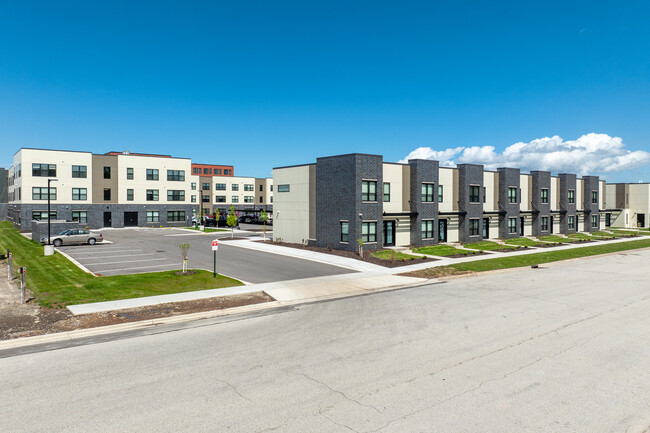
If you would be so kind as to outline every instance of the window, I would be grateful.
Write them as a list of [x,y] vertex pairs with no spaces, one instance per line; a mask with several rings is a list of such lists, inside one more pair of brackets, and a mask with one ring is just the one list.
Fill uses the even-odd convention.
[[383,201],[386,202],[390,202],[390,183],[383,183]]
[[441,203],[443,202],[443,185],[439,185],[438,188],[438,202]]
[[362,181],[362,201],[370,201],[374,202],[377,200],[376,195],[376,191],[377,181]]
[[210,183],[202,183],[202,185],[201,189],[205,191],[209,191],[210,189]]
[[192,203],[196,203],[196,195],[191,195],[191,201]]
[[234,203],[238,203],[239,201],[239,197],[237,196],[232,196],[231,199],[232,199],[231,202]]
[[470,219],[469,222],[469,235],[472,236],[478,236],[479,234],[479,219]]
[[435,185],[431,183],[423,183],[421,189],[421,198],[422,202],[433,202],[434,200],[434,187]]
[[591,194],[591,203],[594,204],[598,204],[598,191],[592,191]]
[[517,232],[517,226],[516,228],[517,219],[515,218],[508,218],[508,233],[512,234],[516,234]]
[[[32,187],[32,200],[48,200],[48,187]],[[57,192],[55,187],[50,187],[50,200],[56,200]]]
[[273,203],[273,196],[271,196],[270,199],[270,203]]
[[376,242],[376,228],[377,222],[362,222],[362,241],[367,243],[370,242]]
[[168,190],[167,193],[167,200],[170,201],[184,201],[185,199],[185,191],[183,190]]
[[75,178],[87,178],[87,166],[83,165],[73,165],[72,168],[72,177]]
[[[47,211],[33,211],[32,214],[32,219],[35,220],[39,221],[43,219],[47,219],[48,215]],[[56,219],[57,215],[56,211],[51,211],[50,214],[50,218],[52,219]]]
[[215,195],[215,202],[221,203],[222,202],[226,202],[226,196],[217,195],[216,197]]
[[203,170],[203,174],[212,174],[212,169],[210,168],[204,168]]
[[222,169],[214,169],[214,174],[217,175],[221,175],[222,173]]
[[575,229],[575,216],[568,216],[567,225],[568,229],[573,230]]
[[168,222],[176,222],[185,221],[185,211],[169,211],[168,210],[167,215]]
[[132,189],[127,189],[127,201],[133,201],[134,199],[134,190]]
[[146,180],[152,180],[156,181],[159,180],[159,173],[158,169],[146,169]]
[[111,189],[109,188],[104,188],[104,200],[106,201],[111,200]]
[[155,189],[157,190],[146,190],[146,200],[149,201],[158,201],[159,199],[159,190]]
[[509,187],[508,190],[508,203],[517,203],[517,188],[515,187]]
[[605,225],[606,227],[610,227],[611,225],[611,213],[606,213],[605,216]]
[[209,203],[210,201],[210,196],[208,195],[202,195],[202,203]]
[[232,184],[231,186],[231,190],[234,191],[239,191],[239,185],[237,184]]
[[432,220],[423,220],[421,224],[422,238],[423,239],[430,239],[434,237],[434,221]]
[[270,191],[273,192],[273,185],[270,185]]
[[549,203],[548,190],[547,188],[542,188],[540,192],[540,203],[545,204]]
[[225,191],[226,189],[226,184],[224,183],[216,183],[215,186],[215,190],[220,191]]
[[185,175],[184,170],[167,170],[167,180],[170,181],[185,181]]
[[133,180],[134,178],[134,173],[133,168],[129,168],[125,169],[127,170],[126,174],[127,180]]
[[597,214],[591,216],[591,220],[592,228],[598,228],[599,226],[599,215]]
[[288,184],[281,184],[283,185],[278,185],[277,190],[277,192],[290,192],[290,185]]
[[263,196],[259,196],[259,202],[262,203],[263,203]]
[[482,200],[484,204],[486,201],[486,195],[487,197],[486,191],[486,187],[483,187],[483,200]]
[[87,189],[85,188],[72,188],[72,200],[87,200]]
[[473,185],[469,187],[469,202],[472,203],[479,203],[480,201],[480,197],[479,186],[475,185]]
[[341,235],[340,242],[345,243],[347,243],[349,238],[349,225],[348,221],[341,221],[340,223]]
[[254,197],[252,196],[244,196],[244,203],[253,203],[254,201]]
[[192,182],[191,185],[191,190],[196,190],[196,182]]
[[146,214],[146,222],[149,223],[153,223],[160,222],[159,217],[159,211],[147,211]]
[[200,169],[195,167],[193,169],[193,174],[200,174]]
[[72,220],[81,223],[87,223],[87,211],[72,211]]
[[245,184],[244,187],[244,191],[254,191],[254,185],[252,184]]
[[56,164],[32,164],[32,176],[39,177],[56,177]]
[[111,177],[111,167],[109,166],[104,166],[103,169],[103,178],[106,179],[110,179]]
[[567,200],[569,204],[571,204],[575,203],[575,190],[568,190],[568,195]]
[[541,219],[541,228],[540,226],[541,231],[548,231],[549,228],[548,223],[549,218],[546,216],[542,216]]
[[261,183],[259,186],[259,191],[262,192],[263,192],[263,186]]

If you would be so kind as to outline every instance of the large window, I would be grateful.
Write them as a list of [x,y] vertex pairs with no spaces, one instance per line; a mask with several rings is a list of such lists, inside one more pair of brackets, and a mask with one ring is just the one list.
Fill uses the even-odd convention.
[[594,204],[598,204],[598,191],[592,191],[591,194],[591,203]]
[[479,234],[479,219],[470,219],[469,222],[469,235],[472,236],[478,236]]
[[549,219],[550,218],[546,216],[542,216],[541,219],[541,225],[540,230],[543,231],[548,231],[549,229],[549,224],[548,226]]
[[149,223],[155,223],[160,221],[159,216],[159,211],[147,211],[146,214],[146,222]]
[[362,222],[362,241],[367,243],[370,242],[376,242],[376,230],[377,222]]
[[183,190],[168,190],[167,193],[167,200],[170,201],[184,201],[185,199],[185,191]]
[[104,166],[103,169],[103,178],[106,179],[110,179],[111,177],[111,167],[109,166]]
[[[48,215],[47,211],[33,211],[32,214],[32,219],[35,220],[39,221],[43,219],[47,219]],[[56,211],[51,211],[50,214],[50,218],[52,219],[56,219],[57,215]]]
[[390,183],[383,183],[383,201],[386,202],[390,202]]
[[438,202],[441,203],[443,202],[444,195],[443,194],[443,185],[439,185],[438,188]]
[[231,186],[231,190],[234,191],[239,191],[239,184],[232,184]]
[[159,190],[155,189],[148,189],[150,190],[146,190],[146,200],[149,201],[158,201],[159,199]]
[[433,202],[434,200],[434,186],[436,186],[432,183],[423,183],[421,187],[421,198],[422,202]]
[[87,211],[72,211],[72,220],[83,224],[87,223]]
[[362,201],[368,201],[373,202],[377,201],[376,190],[377,186],[377,182],[375,181],[363,180],[362,183],[362,198],[361,196]]
[[549,190],[546,188],[542,188],[540,192],[540,203],[544,204],[548,204],[549,202]]
[[423,220],[421,224],[421,231],[422,239],[430,239],[434,237],[434,221],[432,220]]
[[134,173],[133,168],[127,168],[126,176],[127,180],[133,180],[134,178]]
[[244,203],[253,203],[254,201],[254,196],[244,196]]
[[107,201],[111,200],[111,189],[109,188],[104,188],[104,194],[103,192],[104,198],[104,200]]
[[216,197],[215,195],[215,202],[220,203],[226,202],[226,196],[221,195],[217,195]]
[[282,184],[277,186],[277,192],[290,192],[290,185],[288,184]]
[[134,199],[134,190],[132,189],[127,189],[127,201],[133,201]]
[[515,187],[509,187],[508,190],[508,203],[517,203],[517,188]]
[[599,228],[599,215],[597,214],[591,216],[591,220],[592,228]]
[[40,164],[32,164],[32,176],[41,177],[56,177],[56,164]]
[[567,225],[568,229],[572,230],[575,229],[575,216],[568,216],[567,221]]
[[202,203],[209,203],[210,201],[210,196],[208,195],[202,195]]
[[210,189],[210,183],[202,183],[202,185],[201,189],[204,191],[209,191]]
[[347,243],[349,239],[349,225],[348,221],[341,221],[340,224],[341,234],[341,238],[340,242]]
[[196,182],[191,182],[191,190],[196,190]]
[[203,170],[203,174],[212,174],[212,169],[210,168],[204,168]]
[[159,180],[159,170],[157,169],[146,169],[146,180],[150,180],[157,181]]
[[252,184],[245,184],[244,187],[244,191],[254,191],[254,185]]
[[196,195],[191,195],[191,201],[192,203],[196,203]]
[[83,165],[73,165],[72,168],[72,177],[75,178],[87,178],[87,166]]
[[231,202],[234,203],[238,203],[239,201],[239,196],[232,196],[231,198]]
[[167,180],[170,181],[184,181],[185,179],[185,174],[184,170],[167,170]]
[[220,191],[225,191],[226,189],[226,184],[224,183],[216,183],[215,186],[215,190]]
[[517,222],[517,218],[508,218],[508,233],[512,234],[516,234],[517,232],[517,226],[516,228]]
[[185,211],[169,211],[168,210],[167,215],[168,222],[178,222],[185,221]]
[[263,190],[263,186],[261,183],[259,186],[259,191],[262,192],[263,192],[264,188]]
[[[48,200],[48,187],[32,187],[32,200]],[[50,200],[56,200],[57,194],[56,187],[50,187]]]
[[471,185],[469,188],[469,202],[472,203],[479,203],[480,201],[480,187],[477,185]]
[[87,189],[85,188],[72,188],[72,200],[87,200]]
[[568,195],[567,198],[568,203],[571,204],[575,203],[575,190],[568,190],[567,195]]

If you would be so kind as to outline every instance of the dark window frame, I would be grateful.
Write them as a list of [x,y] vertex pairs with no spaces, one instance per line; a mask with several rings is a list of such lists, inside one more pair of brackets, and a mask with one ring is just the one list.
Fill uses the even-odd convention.
[[72,165],[72,175],[71,173],[72,178],[87,178],[87,166],[83,165]]
[[377,202],[377,180],[362,180],[361,187],[361,202]]
[[469,199],[469,203],[479,203],[481,202],[480,197],[480,185],[470,185],[469,188],[469,196],[468,194]]
[[421,186],[421,201],[424,203],[433,203],[434,201],[434,197],[435,183],[429,182],[423,182]]

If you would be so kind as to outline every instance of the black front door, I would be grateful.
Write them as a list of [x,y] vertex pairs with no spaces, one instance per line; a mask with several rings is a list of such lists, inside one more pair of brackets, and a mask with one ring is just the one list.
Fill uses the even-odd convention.
[[112,213],[110,212],[104,212],[104,227],[112,227]]
[[645,227],[645,214],[637,214],[637,227],[641,228]]
[[138,222],[138,212],[124,212],[124,226],[127,227],[136,227]]
[[551,234],[553,234],[553,227],[554,217],[552,216],[550,216],[550,225],[549,229]]
[[439,242],[446,242],[447,240],[447,219],[440,219],[439,222],[439,234],[438,238]]
[[489,218],[484,218],[483,221],[483,238],[485,239],[489,239]]
[[520,231],[519,229],[520,236],[524,236],[524,229],[525,219],[524,217],[520,217]]
[[394,246],[395,244],[395,221],[384,221],[384,245],[387,246]]

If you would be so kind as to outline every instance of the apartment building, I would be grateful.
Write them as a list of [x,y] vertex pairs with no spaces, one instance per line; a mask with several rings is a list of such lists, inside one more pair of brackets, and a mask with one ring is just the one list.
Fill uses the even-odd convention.
[[605,214],[606,226],[622,227],[627,228],[646,228],[650,227],[650,183],[615,183],[606,185],[606,197],[607,203],[611,205],[613,209],[608,209]]
[[366,248],[375,249],[387,246],[416,246],[431,245],[441,242],[474,242],[491,238],[509,238],[527,235],[539,236],[559,233],[592,232],[605,227],[601,215],[605,208],[605,183],[596,176],[578,177],[574,174],[552,175],[544,170],[522,173],[517,168],[500,168],[496,171],[486,171],[482,165],[460,164],[456,167],[440,167],[437,160],[411,160],[406,164],[384,162],[381,155],[349,154],[320,158],[313,164],[274,168],[273,176],[275,186],[274,209],[274,239],[340,249],[357,250],[359,238]]
[[173,157],[169,155],[136,154],[128,152],[110,152],[106,154],[94,154],[87,152],[21,148],[14,156],[14,164],[9,168],[8,183],[8,219],[23,231],[31,231],[31,221],[47,219],[48,183],[50,179],[50,218],[61,220],[74,220],[93,228],[107,227],[189,225],[192,217],[198,210],[197,201],[198,191],[192,188],[190,159]]

